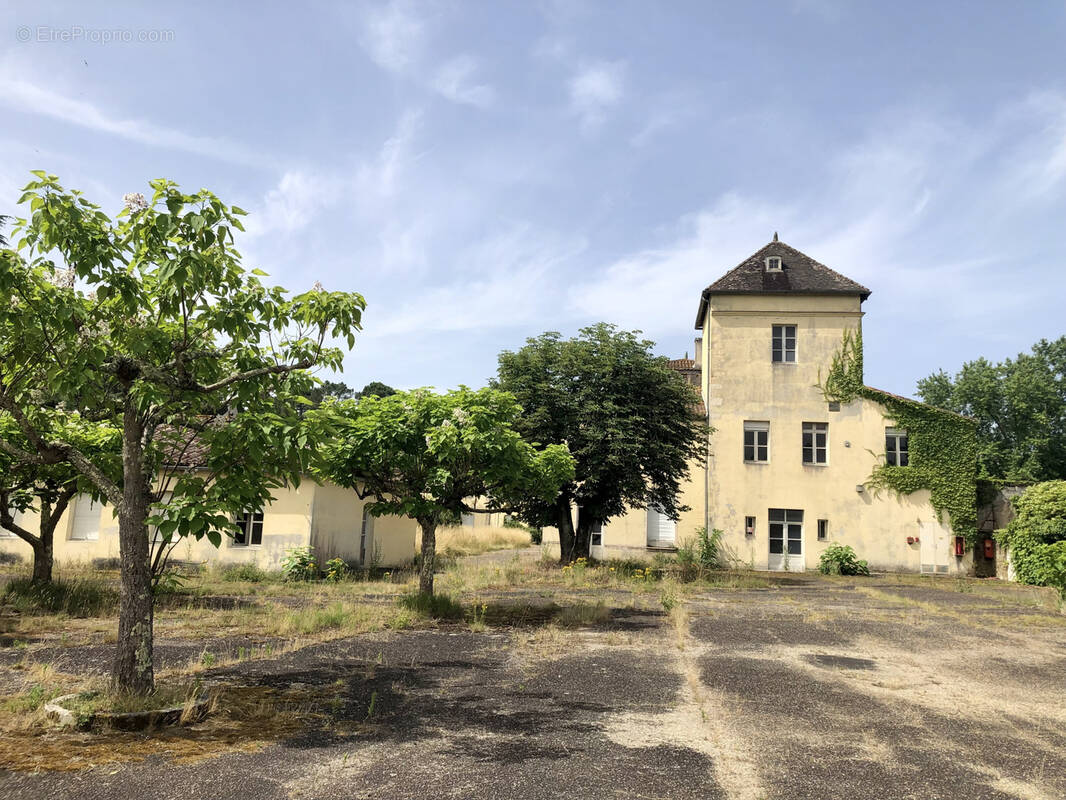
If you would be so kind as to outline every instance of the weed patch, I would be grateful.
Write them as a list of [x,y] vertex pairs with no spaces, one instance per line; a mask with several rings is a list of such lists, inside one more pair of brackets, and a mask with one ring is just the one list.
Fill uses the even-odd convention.
[[117,606],[118,594],[114,589],[98,581],[87,579],[59,580],[35,583],[28,578],[17,578],[6,585],[0,598],[0,604],[8,604],[21,614],[63,614],[73,617],[93,617],[112,613]]
[[419,593],[402,595],[399,602],[402,608],[432,619],[455,620],[463,619],[465,615],[463,605],[445,594],[424,595]]

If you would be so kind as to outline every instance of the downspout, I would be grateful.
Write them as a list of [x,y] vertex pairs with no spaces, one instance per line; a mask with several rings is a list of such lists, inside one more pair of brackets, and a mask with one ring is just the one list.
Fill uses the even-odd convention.
[[701,362],[701,373],[703,380],[703,397],[706,415],[705,419],[708,431],[707,436],[708,440],[705,455],[704,495],[705,519],[705,532],[710,535],[711,529],[711,519],[709,501],[709,487],[711,463],[710,442],[710,432],[711,408],[709,400],[710,346],[710,310],[709,302],[703,326],[700,358]]

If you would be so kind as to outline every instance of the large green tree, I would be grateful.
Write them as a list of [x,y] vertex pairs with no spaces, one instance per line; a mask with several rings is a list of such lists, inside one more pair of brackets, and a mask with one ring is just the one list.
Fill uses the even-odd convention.
[[[321,451],[319,475],[374,499],[369,509],[376,515],[400,515],[415,518],[422,532],[420,575],[420,594],[433,593],[436,528],[445,521],[466,512],[489,512],[524,502],[549,502],[573,476],[573,462],[565,447],[557,444],[541,448],[523,439],[515,429],[521,410],[512,395],[491,389],[472,390],[465,388],[440,394],[424,389],[327,405],[315,416],[330,432]],[[475,498],[484,498],[485,504],[477,509],[469,505]]]
[[[51,582],[54,559],[54,535],[58,524],[72,499],[81,492],[102,500],[97,488],[67,461],[47,464],[30,463],[11,456],[6,450],[0,449],[0,526],[28,543],[33,553],[32,580],[36,582]],[[72,441],[81,452],[91,457],[108,475],[117,480],[120,473],[120,438],[116,429],[105,423],[86,423],[77,415],[69,415],[54,410],[50,415],[39,417],[46,425],[46,439]],[[30,444],[10,414],[0,412],[0,436],[14,448],[24,451],[31,450]],[[15,515],[21,512],[35,512],[39,525],[25,527]]]
[[976,418],[978,424],[979,466],[984,476],[1022,482],[1040,481],[1066,478],[1066,335],[1054,341],[1041,340],[1028,352],[995,364],[983,358],[965,363],[953,378],[942,370],[918,381],[917,393],[926,403]]
[[[18,220],[11,236],[15,248],[0,250],[0,410],[9,415],[25,440],[24,446],[0,437],[0,447],[13,461],[31,466],[71,465],[107,501],[118,518],[121,568],[119,627],[111,680],[117,690],[142,693],[154,688],[152,566],[160,549],[179,536],[206,537],[218,546],[240,509],[266,504],[272,488],[298,479],[307,461],[308,434],[298,409],[313,380],[306,370],[316,365],[339,369],[343,353],[328,343],[332,337],[352,346],[365,301],[358,295],[313,289],[291,298],[283,289],[262,285],[259,271],[245,271],[232,232],[241,229],[242,209],[227,206],[208,190],[185,195],[172,181],[152,181],[152,198],[127,194],[125,208],[113,219],[77,192],[64,190],[56,177],[38,171],[19,202],[29,205],[29,216]],[[115,428],[122,439],[120,476],[49,421],[54,409]]]
[[[517,427],[528,439],[549,443],[566,444],[576,461],[576,474],[549,503],[529,502],[521,508],[521,516],[532,524],[555,526],[559,531],[562,562],[588,556],[592,528],[626,512],[627,508],[656,507],[674,519],[685,509],[680,499],[681,484],[687,479],[692,461],[705,457],[708,441],[706,421],[695,411],[700,398],[693,387],[667,365],[667,359],[653,355],[653,342],[603,323],[581,330],[577,337],[565,340],[553,331],[529,340],[518,352],[504,351],[499,357],[497,387],[513,393],[524,411]],[[571,509],[576,505],[579,519],[575,527]]]

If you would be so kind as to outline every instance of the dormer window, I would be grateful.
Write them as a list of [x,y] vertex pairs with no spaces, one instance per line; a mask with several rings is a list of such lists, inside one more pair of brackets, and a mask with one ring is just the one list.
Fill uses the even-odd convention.
[[773,272],[782,271],[782,261],[780,257],[776,256],[771,256],[766,258],[765,262],[767,271]]

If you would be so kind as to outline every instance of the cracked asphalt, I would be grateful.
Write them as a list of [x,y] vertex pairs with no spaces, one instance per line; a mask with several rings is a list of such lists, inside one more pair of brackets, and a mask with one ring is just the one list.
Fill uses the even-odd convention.
[[[210,670],[209,679],[289,698],[306,713],[297,726],[191,730],[173,734],[153,753],[129,756],[141,743],[124,734],[107,756],[78,771],[0,770],[0,796],[14,798],[344,798],[879,798],[962,798],[1040,800],[1066,797],[1066,616],[1010,595],[967,594],[944,586],[895,585],[890,578],[849,581],[813,580],[770,590],[714,590],[691,594],[669,614],[654,593],[637,596],[606,619],[576,630],[514,625],[473,632],[461,625],[352,637]],[[89,734],[48,734],[39,745],[77,749]],[[183,749],[189,736],[204,746],[191,758]]]

